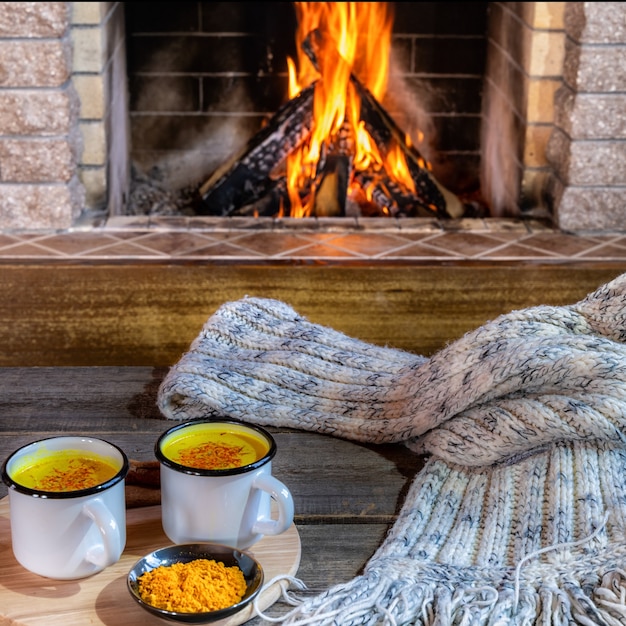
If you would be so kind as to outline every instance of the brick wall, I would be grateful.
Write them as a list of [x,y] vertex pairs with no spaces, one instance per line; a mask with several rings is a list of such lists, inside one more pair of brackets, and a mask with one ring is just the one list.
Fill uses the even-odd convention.
[[0,229],[65,229],[76,224],[81,215],[107,211],[110,205],[122,207],[128,184],[128,142],[123,4],[109,2],[0,2]]
[[117,214],[123,213],[129,184],[129,144],[124,3],[118,2],[75,2],[71,4],[71,38],[73,47],[72,80],[80,101],[78,125],[83,145],[79,166],[80,179],[85,189],[85,214],[107,213],[114,207]]
[[69,5],[65,3],[25,2],[2,2],[0,6],[0,224],[3,228],[37,227],[42,228],[70,226],[83,208],[83,192],[77,176],[81,141],[76,125],[80,101],[70,81],[72,59],[69,32]]
[[515,214],[519,210],[528,210],[547,215],[551,209],[546,190],[551,184],[552,170],[546,158],[546,148],[554,123],[554,94],[560,86],[565,47],[564,14],[565,2],[542,3],[496,2],[490,8],[488,61],[483,102],[482,189],[497,215]]
[[562,86],[556,95],[555,131],[551,136],[548,148],[548,158],[556,174],[553,194],[555,199],[556,217],[561,228],[569,230],[610,229],[626,230],[626,2],[577,2],[566,4],[565,18],[566,44]]
[[507,2],[491,4],[487,79],[484,103],[484,134],[482,146],[482,189],[503,214],[515,212],[516,208],[550,216],[560,229],[573,231],[604,230],[626,230],[626,26],[626,2],[521,3]]

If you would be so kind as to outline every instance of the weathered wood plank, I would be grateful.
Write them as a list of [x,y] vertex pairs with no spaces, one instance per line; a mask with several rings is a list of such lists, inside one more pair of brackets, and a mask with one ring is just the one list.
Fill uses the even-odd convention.
[[[311,592],[320,592],[332,585],[347,582],[362,571],[363,567],[382,542],[390,526],[383,524],[320,524],[318,525],[298,525],[302,548],[302,554],[307,556],[301,565],[298,575],[307,585]],[[332,566],[325,560],[333,553],[337,556],[332,559]]]
[[114,430],[119,418],[126,418],[120,422],[122,428],[145,426],[150,423],[145,418],[163,419],[156,406],[156,392],[167,368],[110,366],[101,368],[85,367],[76,367],[69,370],[62,370],[54,367],[18,368],[5,367],[0,369],[0,432],[15,428],[21,430],[41,430],[44,424],[49,431],[73,428],[79,425],[92,430]]
[[[293,589],[298,596],[304,598],[321,593],[334,585],[348,582],[362,571],[363,567],[382,542],[388,529],[387,525],[373,524],[354,525],[350,524],[322,524],[313,526],[298,526],[302,548],[302,558],[297,577],[307,585],[307,590],[303,591]],[[279,600],[266,613],[271,616],[285,615],[293,607]],[[268,622],[256,618],[247,623],[246,626],[260,626]]]
[[133,264],[49,265],[3,265],[0,272],[0,291],[7,296],[0,300],[0,366],[123,365],[162,367],[175,363],[197,335],[206,319],[224,302],[249,295],[271,297],[285,301],[313,321],[379,345],[386,345],[428,355],[500,313],[537,304],[570,304],[626,270],[623,264],[516,265],[459,263],[447,265],[396,265],[392,263],[364,266],[314,265],[265,265]]
[[[84,434],[103,437],[122,448],[130,458],[143,461],[154,460],[154,445],[159,435],[174,423],[159,416],[156,407],[156,392],[164,371],[154,371],[149,368],[80,368],[0,368],[0,460],[4,460],[18,447],[33,440],[58,434]],[[417,472],[423,461],[401,445],[363,445],[313,433],[272,428],[279,452],[273,462],[275,474],[289,486],[295,496],[297,519],[306,523],[352,520],[387,523],[395,517],[399,505],[398,498],[407,480]],[[138,393],[143,395],[142,404],[154,406],[154,416],[137,415],[134,410]],[[6,486],[0,485],[0,497],[6,494]]]
[[[407,478],[398,468],[393,460],[377,452],[374,447],[358,446],[349,442],[306,433],[274,433],[279,451],[273,462],[274,474],[288,486],[294,496],[297,523],[345,522],[354,521],[361,523],[389,523],[394,519],[400,505],[398,497],[405,485]],[[59,433],[99,436],[121,447],[131,459],[154,460],[153,448],[157,438],[170,424],[161,421],[160,426],[147,433],[98,430],[78,427],[53,431],[43,429],[28,433],[0,432],[0,458],[2,463],[17,447],[43,437],[53,436]],[[402,466],[407,467],[410,453],[397,446]],[[413,456],[414,473],[422,463],[421,458]],[[0,497],[7,494],[7,487],[0,484]]]

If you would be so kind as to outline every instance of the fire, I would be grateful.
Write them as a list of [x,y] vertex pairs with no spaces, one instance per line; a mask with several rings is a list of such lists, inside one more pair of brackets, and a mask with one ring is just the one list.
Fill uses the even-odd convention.
[[[350,147],[351,168],[353,172],[374,172],[384,170],[391,180],[412,192],[416,190],[403,151],[394,144],[382,155],[360,118],[361,101],[354,83],[355,78],[378,100],[383,100],[387,87],[393,18],[389,2],[295,2],[298,25],[296,36],[297,60],[288,59],[289,73],[289,94],[291,99],[314,82],[313,113],[312,129],[307,141],[287,157],[287,189],[293,217],[304,217],[313,214],[317,187],[320,183],[320,163],[329,154],[346,153],[346,145]],[[368,193],[350,180],[349,192],[354,197]]]
[[460,199],[440,184],[431,174],[432,168],[383,106],[389,73],[392,29],[391,3],[371,2],[299,2],[295,4],[298,20],[296,57],[288,60],[290,98],[246,145],[213,173],[199,189],[204,210],[215,215],[288,215],[292,217],[333,216],[375,217],[379,216],[448,218],[462,216],[465,209]]

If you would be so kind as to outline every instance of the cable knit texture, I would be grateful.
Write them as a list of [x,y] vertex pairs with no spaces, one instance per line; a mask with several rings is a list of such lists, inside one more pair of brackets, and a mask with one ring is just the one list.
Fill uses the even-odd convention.
[[400,442],[431,457],[413,483],[397,521],[361,576],[303,603],[285,617],[284,624],[480,625],[485,624],[626,625],[626,273],[572,306],[538,306],[506,314],[465,335],[429,359],[392,348],[374,346],[308,321],[283,302],[251,297],[225,304],[211,316],[185,355],[174,365],[159,389],[158,406],[166,417],[185,420],[214,414],[266,425],[295,427],[364,442]]

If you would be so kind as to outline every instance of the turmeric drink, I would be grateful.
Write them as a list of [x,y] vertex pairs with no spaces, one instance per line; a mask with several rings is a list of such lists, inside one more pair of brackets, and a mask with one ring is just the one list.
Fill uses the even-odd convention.
[[182,429],[180,432],[173,433],[162,442],[161,450],[166,457],[174,462],[189,468],[208,470],[224,470],[244,467],[253,463],[264,457],[269,452],[269,443],[262,437],[250,429],[233,424],[217,423],[203,423]]
[[111,461],[98,455],[82,450],[62,450],[47,453],[43,455],[39,454],[25,460],[12,473],[13,480],[23,486],[34,490],[54,492],[66,492],[91,488],[106,482],[114,477],[120,469]]

